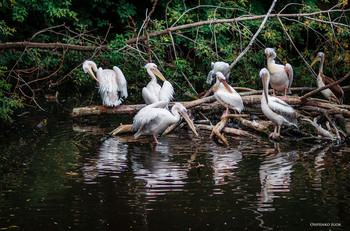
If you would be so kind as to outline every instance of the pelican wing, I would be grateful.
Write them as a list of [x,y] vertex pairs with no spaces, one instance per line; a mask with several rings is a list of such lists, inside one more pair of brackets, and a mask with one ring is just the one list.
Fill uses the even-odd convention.
[[167,102],[165,101],[158,101],[154,103],[146,106],[139,111],[143,110],[147,110],[153,108],[164,108],[167,104]]
[[297,118],[297,114],[293,107],[292,107],[288,104],[282,100],[281,100],[276,97],[269,97],[268,100],[268,105],[271,110],[277,114],[286,117],[290,119],[288,120],[294,120]]
[[113,70],[107,69],[103,70],[102,68],[99,68],[97,75],[99,82],[99,91],[101,95],[102,101],[103,99],[103,104],[112,106],[116,106],[120,104],[121,104],[121,100],[119,99],[117,82],[116,81],[116,74]]
[[214,74],[214,70],[211,70],[208,74],[206,82],[207,84],[211,84],[213,79]]
[[159,93],[159,100],[164,101],[169,103],[169,102],[174,99],[173,98],[174,90],[172,85],[169,81],[165,81],[163,84],[161,89]]
[[147,106],[140,110],[135,116],[133,120],[133,124],[131,130],[132,131],[137,131],[140,127],[150,123],[151,121],[158,120],[163,117],[168,115],[171,114],[169,111],[163,108],[157,108],[161,106],[165,107],[166,103],[162,101],[161,101],[156,103],[154,103],[158,105],[154,105],[152,104]]
[[[334,86],[329,88],[333,93],[336,97],[339,102],[342,103],[342,101],[344,97],[344,93],[341,87],[337,84],[335,85]],[[322,73],[320,73],[321,78],[325,85],[327,85],[335,82],[334,81],[334,80],[326,76]]]
[[114,66],[113,69],[116,74],[116,80],[118,84],[118,90],[123,98],[127,98],[128,97],[127,86],[127,82],[123,73],[117,66]]
[[243,101],[240,95],[230,86],[230,90],[231,89],[233,93],[228,92],[221,83],[220,85],[220,89],[215,92],[217,93],[215,93],[220,100],[224,103],[230,105],[230,107],[235,109],[236,110],[240,113],[243,109],[244,108],[243,103]]
[[[206,82],[207,84],[211,84],[213,79],[218,71],[224,74],[229,70],[229,64],[221,61],[220,61],[213,63],[212,61],[211,66],[212,69],[208,74]],[[227,82],[230,75],[230,73],[231,72],[227,73],[225,77],[226,79]]]
[[291,93],[290,89],[293,81],[293,71],[292,67],[288,62],[285,66],[285,70],[289,79],[288,92],[289,93]]
[[156,93],[151,91],[147,88],[145,86],[142,91],[142,96],[146,104],[150,104],[154,103],[158,101],[158,95],[154,94]]
[[[225,62],[219,61],[214,64],[214,68],[215,72],[220,72],[224,74],[229,70],[229,64]],[[228,81],[230,74],[230,72],[225,76],[226,80],[227,81]]]
[[143,88],[142,92],[142,96],[146,104],[151,104],[159,101],[159,93],[161,89],[160,85],[151,81],[151,82],[148,83],[146,87]]
[[[228,80],[230,76],[230,72],[228,72],[226,76],[225,75],[226,81]],[[225,72],[226,72],[226,71],[225,70]]]

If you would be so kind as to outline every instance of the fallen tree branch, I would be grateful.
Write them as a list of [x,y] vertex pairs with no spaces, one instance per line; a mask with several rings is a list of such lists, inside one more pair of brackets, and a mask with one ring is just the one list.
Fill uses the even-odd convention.
[[307,122],[313,126],[315,128],[319,135],[322,135],[320,136],[331,138],[329,139],[333,140],[335,139],[334,135],[333,135],[328,131],[323,128],[318,124],[317,123],[317,122],[314,118],[314,121],[312,121],[307,117],[303,116],[302,115],[301,120],[303,120]]
[[230,119],[226,116],[227,117],[223,117],[220,122],[215,125],[212,130],[212,132],[210,136],[212,139],[215,134],[223,143],[227,148],[229,145],[228,141],[227,140],[224,135],[221,134],[221,132],[226,126],[229,120]]
[[[71,114],[71,117],[78,117],[92,115],[115,114],[134,114],[146,105],[144,104],[138,104],[134,105],[120,105],[116,107],[95,106],[91,106],[74,108]],[[312,98],[302,102],[299,97],[287,97],[286,102],[291,105],[296,107],[311,106],[332,110],[331,114],[341,114],[347,117],[350,117],[350,105],[339,105],[331,103],[327,103],[326,101]],[[222,105],[215,100],[215,96],[211,96],[191,101],[181,102],[187,109],[213,110],[216,109],[225,109]],[[261,95],[252,95],[248,96],[242,96],[243,102],[246,107],[260,105]],[[168,105],[171,107],[175,102],[172,102]]]
[[[256,139],[258,139],[259,138],[255,135],[248,132],[247,131],[234,128],[232,128],[225,127],[222,131],[227,134],[241,136],[250,137]],[[212,131],[215,126],[211,125],[200,124],[196,124],[196,128],[197,127],[200,129],[205,130]]]
[[[136,104],[134,105],[120,105],[116,107],[108,107],[101,105],[93,106],[81,107],[73,108],[73,110],[71,114],[71,117],[78,117],[92,115],[114,114],[134,114],[146,105],[147,104]],[[204,103],[212,102],[216,100],[214,96],[209,96],[211,97],[208,97],[192,101],[182,102],[183,106],[187,108],[188,109],[193,108]],[[171,102],[169,105],[170,107],[174,105],[175,102]]]
[[77,117],[93,115],[114,114],[133,114],[146,105],[144,104],[139,104],[135,105],[120,105],[116,107],[108,107],[100,105],[96,106],[92,106],[73,108],[71,115],[71,117]]
[[119,126],[111,132],[109,134],[113,136],[116,135],[120,134],[132,132],[131,131],[132,124],[125,124],[127,125],[120,124],[120,126]]

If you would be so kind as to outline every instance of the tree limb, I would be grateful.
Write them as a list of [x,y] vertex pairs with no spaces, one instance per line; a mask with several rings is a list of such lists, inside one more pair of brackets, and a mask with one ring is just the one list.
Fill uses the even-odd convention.
[[[171,27],[161,31],[157,31],[149,34],[149,38],[161,35],[166,34],[180,30],[185,29],[207,25],[225,23],[231,23],[243,21],[249,21],[253,20],[262,19],[266,17],[266,15],[257,15],[259,16],[237,17],[239,18],[227,19],[221,19],[213,20],[201,21],[193,23],[178,26],[174,27]],[[310,16],[316,15],[324,13],[345,12],[350,11],[350,9],[342,10],[338,9],[340,10],[328,10],[309,13],[299,14],[271,14],[270,13],[269,18],[278,17],[297,17],[295,18]],[[139,41],[146,40],[146,36],[142,36],[137,38],[132,38],[126,41],[127,44],[135,43],[138,38]]]
[[157,4],[158,0],[155,0],[154,4],[153,5],[152,9],[148,15],[146,19],[145,26],[144,25],[144,30],[146,38],[147,51],[148,57],[148,62],[152,62],[151,50],[149,40],[149,36],[147,30],[148,25],[150,20],[150,18],[154,11]]
[[269,16],[277,1],[278,0],[274,0],[269,10],[265,16],[260,26],[257,31],[252,38],[248,45],[239,55],[230,66],[229,68],[224,75],[227,75],[241,58],[242,57],[244,56],[246,52],[250,49],[260,32],[263,28]]
[[[39,48],[42,49],[54,49],[58,48],[75,50],[80,51],[94,51],[97,49],[107,49],[109,44],[98,46],[84,46],[71,44],[59,43],[42,43],[23,41],[25,42],[12,42],[0,43],[0,50],[9,49]],[[172,33],[179,30],[185,29],[207,25],[229,23],[234,23],[244,21],[249,21],[263,19],[268,15],[256,15],[258,16],[247,16],[229,19],[222,19],[202,21],[197,22],[168,28],[164,30],[154,32],[148,34],[149,38],[155,37],[161,35]],[[331,9],[329,10],[321,11],[309,13],[299,14],[270,14],[267,18],[283,17],[288,18],[299,18],[301,17],[306,18],[309,20],[315,20],[312,18],[307,18],[308,16],[312,16],[325,13],[331,13],[340,12],[347,13],[350,9],[343,10],[339,9],[335,10]],[[143,41],[147,39],[147,36],[138,36],[125,41],[125,44],[133,44],[139,41]]]

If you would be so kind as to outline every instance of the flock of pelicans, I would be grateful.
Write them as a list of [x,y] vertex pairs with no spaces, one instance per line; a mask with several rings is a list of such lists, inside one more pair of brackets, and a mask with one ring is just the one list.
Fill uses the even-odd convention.
[[[196,135],[198,134],[193,123],[189,117],[186,109],[181,103],[175,103],[169,112],[168,107],[169,102],[173,100],[174,89],[171,83],[165,79],[154,63],[147,63],[144,68],[145,68],[151,80],[142,90],[142,97],[147,105],[138,112],[134,117],[131,131],[136,131],[135,136],[136,138],[142,135],[152,135],[156,144],[158,144],[157,135],[165,131],[169,126],[178,122],[182,116]],[[290,64],[281,65],[275,63],[276,54],[273,48],[266,48],[265,53],[267,60],[267,68],[262,68],[259,74],[262,80],[263,90],[261,100],[261,109],[265,116],[275,124],[275,131],[268,136],[274,139],[280,136],[280,130],[282,125],[293,126],[297,127],[297,113],[290,105],[285,102],[287,94],[291,93],[290,89],[293,79],[293,70]],[[103,104],[110,107],[117,106],[122,103],[122,98],[127,98],[127,82],[122,72],[118,67],[114,66],[113,70],[98,68],[94,62],[88,60],[83,63],[83,71],[89,74],[97,81]],[[229,112],[229,108],[233,110],[237,113],[241,113],[244,108],[243,101],[241,97],[227,82],[230,75],[229,70],[229,65],[223,61],[210,64],[212,69],[209,73],[206,82],[210,85],[215,78],[216,80],[213,89],[216,100],[222,104],[226,109],[221,117],[225,117]],[[324,53],[319,52],[311,64],[312,67],[319,60],[320,64],[317,80],[317,86],[321,87],[329,84],[335,81],[323,75]],[[330,102],[341,104],[344,97],[343,89],[338,85],[327,89],[323,90],[322,93]],[[285,93],[281,99],[275,96],[275,91]],[[268,94],[269,84],[273,90],[273,97]],[[161,87],[157,82],[157,76],[164,82]]]

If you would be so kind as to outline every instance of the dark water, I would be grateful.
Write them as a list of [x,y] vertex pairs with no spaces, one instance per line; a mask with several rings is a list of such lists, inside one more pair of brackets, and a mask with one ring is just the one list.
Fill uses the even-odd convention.
[[[345,144],[338,149],[327,143],[314,144],[300,143],[273,143],[264,138],[258,140],[236,137],[229,138],[230,148],[223,147],[210,140],[208,132],[200,131],[200,137],[194,137],[192,133],[184,129],[178,130],[165,137],[158,138],[161,144],[153,149],[146,138],[137,143],[129,134],[106,139],[104,135],[121,122],[128,122],[129,117],[123,117],[123,121],[114,118],[114,127],[108,127],[107,119],[96,118],[84,123],[76,123],[59,115],[50,114],[46,128],[35,127],[45,116],[26,116],[16,119],[16,128],[6,131],[1,131],[1,159],[0,230],[350,230],[350,200],[349,147]],[[100,119],[103,126],[89,126],[90,121]]]

